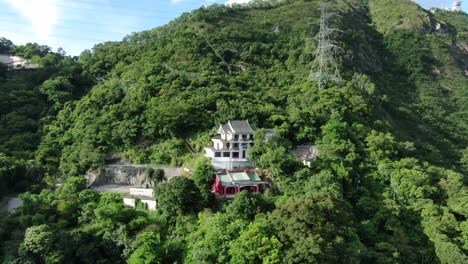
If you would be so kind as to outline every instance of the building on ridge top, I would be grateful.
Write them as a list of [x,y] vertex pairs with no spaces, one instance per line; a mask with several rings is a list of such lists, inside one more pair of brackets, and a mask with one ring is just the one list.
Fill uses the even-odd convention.
[[454,0],[452,7],[452,11],[459,12],[461,12],[462,10],[461,5],[461,3],[462,5],[461,0],[456,0],[455,2]]
[[257,128],[245,120],[235,120],[233,121],[229,121],[225,124],[220,124],[218,131],[218,136],[212,138],[214,145],[205,148],[206,156],[211,159],[211,163],[215,170],[224,169],[228,170],[232,169],[249,168],[254,168],[256,164],[249,160],[248,151],[248,146],[253,146],[254,142],[254,132]]

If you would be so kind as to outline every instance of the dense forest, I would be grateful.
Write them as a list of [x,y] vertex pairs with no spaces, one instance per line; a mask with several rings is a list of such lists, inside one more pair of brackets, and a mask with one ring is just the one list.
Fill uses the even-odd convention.
[[[0,263],[405,263],[468,263],[468,17],[466,13],[435,9],[428,12],[409,0],[358,0],[328,1],[327,9],[337,14],[329,23],[336,30],[331,40],[340,50],[335,54],[341,78],[320,87],[310,75],[316,53],[321,0],[264,0],[235,6],[213,5],[186,13],[162,27],[129,35],[121,41],[101,43],[76,58],[37,44],[17,45],[0,37],[0,52],[24,57],[41,66],[37,69],[10,70],[0,64],[0,196],[18,194],[25,204],[10,215],[0,211]],[[259,168],[268,173],[274,186],[263,195],[241,192],[231,203],[217,204],[210,192],[214,172],[202,153],[220,122],[245,119],[259,127],[275,127],[275,136],[266,144],[261,129],[256,132],[256,143],[248,152]],[[150,212],[140,205],[135,209],[124,205],[120,194],[95,192],[87,187],[84,174],[102,166],[109,157],[128,160],[136,164],[160,164],[187,165],[195,168],[193,175],[160,182],[154,187],[159,209]],[[295,146],[311,142],[317,145],[320,156],[309,169],[290,153]],[[187,145],[199,152],[192,154]]]

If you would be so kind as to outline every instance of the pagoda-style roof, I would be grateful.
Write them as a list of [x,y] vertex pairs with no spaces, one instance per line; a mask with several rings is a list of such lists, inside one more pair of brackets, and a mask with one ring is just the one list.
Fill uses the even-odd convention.
[[224,133],[228,133],[229,132],[233,134],[248,134],[246,133],[252,134],[256,128],[250,124],[247,120],[232,120],[225,124],[221,124],[219,129],[218,132],[220,134],[224,132]]
[[216,174],[217,177],[223,186],[227,186],[239,184],[243,185],[256,184],[261,183],[262,181],[255,171],[256,170],[227,170]]

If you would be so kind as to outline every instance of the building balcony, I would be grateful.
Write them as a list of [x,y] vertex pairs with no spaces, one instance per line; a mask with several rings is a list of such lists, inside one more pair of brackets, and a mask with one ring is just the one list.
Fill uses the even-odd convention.
[[232,147],[226,148],[228,147],[220,148],[218,149],[213,146],[207,146],[209,147],[205,147],[205,149],[209,149],[213,151],[237,151],[242,150],[238,147]]
[[224,157],[212,157],[212,160],[228,162],[231,161],[246,161],[246,162],[250,160],[248,158],[244,158],[238,157],[240,158]]
[[232,141],[237,142],[254,142],[254,141],[253,137],[252,139],[248,138],[232,138]]

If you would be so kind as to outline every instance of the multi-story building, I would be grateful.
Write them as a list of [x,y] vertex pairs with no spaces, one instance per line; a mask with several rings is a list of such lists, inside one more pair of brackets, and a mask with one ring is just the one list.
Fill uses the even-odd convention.
[[254,138],[253,133],[257,129],[246,120],[239,121],[238,119],[234,121],[229,121],[225,124],[221,124],[218,130],[219,135],[212,139],[214,145],[206,148],[206,157],[210,158],[212,166],[217,170],[221,169],[225,169],[227,170],[232,169],[251,168],[255,167],[255,164],[249,160],[248,151],[248,146],[254,145]]

